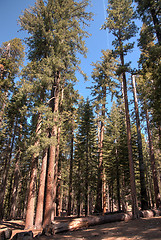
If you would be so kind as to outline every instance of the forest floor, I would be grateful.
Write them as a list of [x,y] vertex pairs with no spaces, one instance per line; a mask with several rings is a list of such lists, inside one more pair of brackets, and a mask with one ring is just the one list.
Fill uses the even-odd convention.
[[[43,236],[37,238],[35,239],[46,240],[50,239],[59,240],[113,240],[125,240],[129,239],[134,240],[157,240],[161,239],[161,217],[154,217],[152,218],[142,218],[134,220],[131,220],[127,222],[116,222],[93,226],[86,229],[83,229],[71,232],[61,233],[49,237]],[[12,237],[18,232],[22,232],[24,228],[24,222],[20,220],[13,220],[11,221],[4,221],[0,223],[0,229],[4,228],[8,228],[12,229]],[[33,231],[35,237],[39,232],[41,232],[33,229],[30,230]]]

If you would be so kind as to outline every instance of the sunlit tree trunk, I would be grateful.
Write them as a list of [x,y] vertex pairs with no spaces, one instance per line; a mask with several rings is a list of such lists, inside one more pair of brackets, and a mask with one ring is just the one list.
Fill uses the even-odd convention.
[[[133,216],[134,218],[138,218],[138,211],[137,200],[136,189],[135,180],[134,165],[132,151],[131,133],[130,121],[129,108],[128,103],[127,88],[126,77],[125,72],[122,73],[123,87],[124,97],[125,109],[126,121],[127,137],[128,155],[129,161],[130,179],[131,190],[132,204],[132,210]],[[124,58],[123,51],[119,53],[121,54],[120,55],[121,65],[123,67],[125,66],[124,62]],[[123,45],[121,41],[121,39],[119,43],[120,45],[120,49],[123,49]]]
[[140,192],[141,198],[141,209],[144,210],[148,209],[149,208],[148,204],[148,200],[146,187],[145,174],[145,170],[143,158],[142,145],[141,129],[140,124],[139,112],[138,105],[136,89],[135,78],[134,74],[132,77],[132,82],[134,98],[135,110],[136,121],[137,131],[138,148],[139,158],[139,166],[140,178],[141,194]]

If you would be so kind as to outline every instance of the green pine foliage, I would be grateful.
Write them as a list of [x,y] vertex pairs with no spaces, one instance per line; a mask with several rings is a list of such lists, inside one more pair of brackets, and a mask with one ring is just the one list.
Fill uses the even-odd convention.
[[[86,101],[82,101],[79,106],[78,111],[77,121],[78,126],[76,136],[75,148],[74,163],[74,188],[76,196],[77,201],[77,205],[81,205],[79,204],[83,203],[84,208],[87,203],[86,200],[95,196],[96,186],[97,164],[97,152],[96,143],[97,145],[96,138],[96,127],[92,107],[88,99]],[[93,209],[92,210],[90,205],[88,212],[89,211],[91,213]],[[77,213],[79,216],[80,212],[79,214],[80,208]],[[92,200],[93,204],[94,204],[94,199]]]
[[[125,211],[131,209],[132,204],[131,197],[129,165],[126,126],[125,109],[121,100],[123,96],[120,85],[121,81],[126,81],[126,73],[130,71],[130,62],[125,63],[125,56],[130,53],[135,43],[129,40],[135,36],[137,29],[135,22],[137,16],[143,23],[138,44],[141,52],[137,74],[137,88],[139,99],[142,109],[142,120],[145,120],[145,109],[149,110],[152,136],[158,174],[157,176],[160,180],[161,158],[160,150],[161,142],[161,83],[161,68],[160,64],[161,50],[160,5],[159,1],[136,0],[138,17],[133,9],[132,0],[109,0],[107,7],[108,16],[101,29],[108,29],[113,35],[113,50],[102,50],[100,60],[93,64],[92,77],[93,81],[91,89],[92,100],[84,100],[75,89],[76,71],[82,72],[79,66],[80,62],[78,55],[86,56],[87,50],[84,39],[90,36],[87,30],[89,22],[92,18],[92,13],[86,11],[90,0],[37,0],[34,6],[24,10],[19,19],[20,29],[28,33],[26,40],[28,63],[23,67],[24,47],[21,39],[15,38],[2,44],[0,50],[0,163],[0,218],[13,219],[18,217],[25,218],[27,203],[27,193],[29,189],[29,180],[31,176],[31,166],[34,158],[36,160],[38,174],[35,180],[36,192],[36,199],[38,195],[39,180],[44,152],[52,146],[58,147],[58,179],[56,183],[60,188],[55,201],[63,213],[68,210],[69,194],[71,190],[71,214],[82,215],[94,214],[98,200],[98,212],[102,212],[104,206],[110,211]],[[149,150],[145,132],[142,136],[143,142],[143,152],[146,171],[145,176],[149,206],[155,207],[155,193],[153,183],[153,176],[149,159]],[[135,173],[137,197],[140,205],[140,189],[139,166],[136,129],[135,123],[131,124],[132,148]],[[111,109],[107,109],[107,95],[113,102]],[[73,153],[73,160],[71,168],[71,157]],[[104,194],[110,197],[104,200]],[[103,185],[106,192],[101,191]],[[59,129],[60,139],[57,134]],[[54,108],[58,102],[57,109]]]
[[[111,202],[113,202],[114,200],[115,206],[118,206],[118,190],[119,192],[122,209],[119,210],[126,210],[122,208],[125,206],[125,201],[129,200],[129,168],[128,155],[128,151],[126,143],[127,142],[125,122],[125,115],[124,108],[122,104],[113,102],[113,104],[107,120],[105,133],[104,146],[103,153],[104,151],[104,164],[106,171],[106,176],[108,184],[110,191]],[[112,205],[110,210],[112,211]],[[111,189],[112,187],[112,191],[111,193]]]

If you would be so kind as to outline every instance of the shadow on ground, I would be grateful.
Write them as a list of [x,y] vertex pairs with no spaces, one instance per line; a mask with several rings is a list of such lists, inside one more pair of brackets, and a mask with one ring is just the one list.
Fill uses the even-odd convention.
[[161,239],[161,217],[156,217],[148,219],[143,219],[131,220],[128,222],[121,222],[109,223],[101,225],[94,226],[87,229],[80,230],[73,232],[68,232],[63,234],[59,234],[55,235],[53,238],[49,238],[47,239],[64,240],[69,240],[67,239],[74,240],[90,240],[88,239],[95,240],[128,240],[126,239],[134,240],[138,239],[143,240],[157,240]]

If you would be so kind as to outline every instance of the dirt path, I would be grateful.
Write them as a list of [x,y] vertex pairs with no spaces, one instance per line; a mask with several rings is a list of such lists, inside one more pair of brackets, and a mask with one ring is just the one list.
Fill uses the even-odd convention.
[[[50,239],[61,240],[125,240],[129,239],[134,240],[138,239],[143,240],[157,240],[161,239],[161,217],[155,217],[153,218],[132,220],[128,222],[121,222],[109,223],[92,227],[90,227],[87,229],[78,230],[78,231],[64,233],[60,234],[56,234],[55,236],[51,237],[40,237],[37,239],[44,240]],[[17,232],[23,231],[24,227],[24,222],[22,221],[3,221],[5,222],[1,223],[0,228],[4,228],[7,227],[13,229],[13,233],[12,236]],[[35,236],[38,232],[38,231],[32,230]]]

